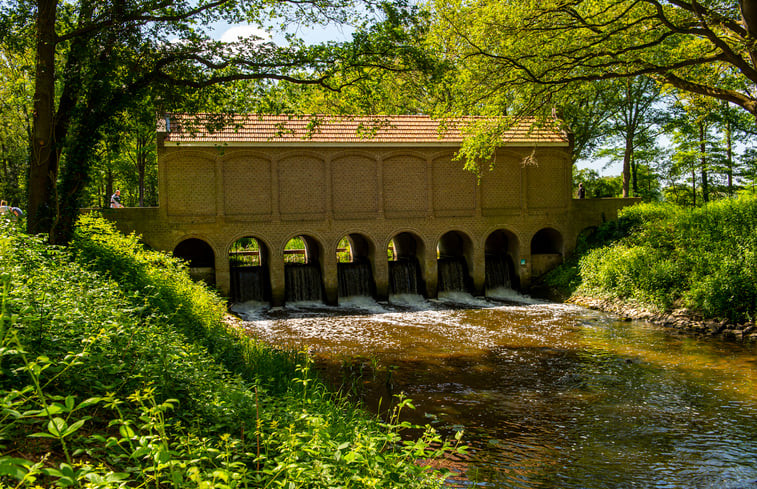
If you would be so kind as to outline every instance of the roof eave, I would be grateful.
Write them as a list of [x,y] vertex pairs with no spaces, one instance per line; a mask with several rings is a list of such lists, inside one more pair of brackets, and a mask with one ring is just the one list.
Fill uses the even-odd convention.
[[[383,148],[435,147],[456,148],[461,146],[461,142],[344,142],[314,142],[310,141],[298,142],[220,142],[195,141],[164,141],[164,147],[258,147],[262,148],[281,147],[310,148],[316,147],[325,148],[374,148],[378,147]],[[514,141],[501,143],[499,147],[569,147],[570,143],[566,141]]]

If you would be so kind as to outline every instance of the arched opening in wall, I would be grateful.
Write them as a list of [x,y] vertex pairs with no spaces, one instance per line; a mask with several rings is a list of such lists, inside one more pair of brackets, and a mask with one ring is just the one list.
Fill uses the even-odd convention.
[[287,242],[283,251],[284,258],[285,284],[285,302],[322,302],[324,295],[324,289],[321,270],[322,254],[323,248],[314,237],[304,235],[294,237]]
[[512,232],[505,230],[496,230],[489,235],[485,243],[485,287],[487,296],[495,297],[505,294],[511,290],[520,290],[520,280],[515,265],[519,258],[519,249],[517,236]]
[[231,288],[230,293],[231,300],[238,303],[251,301],[260,302],[269,302],[271,297],[271,292],[269,268],[269,256],[268,249],[262,241],[252,236],[248,236],[239,239],[232,244],[229,251],[230,281]]
[[544,228],[537,232],[533,237],[531,241],[531,258],[532,262],[531,273],[532,277],[538,277],[549,271],[562,263],[563,257],[563,239],[561,234],[557,230],[550,228]]
[[455,231],[451,231],[444,234],[440,239],[437,245],[437,261],[438,289],[439,293],[462,292],[471,292],[473,281],[469,273],[468,260],[472,255],[472,242],[465,234]]
[[389,295],[426,295],[426,290],[421,270],[420,261],[423,257],[424,249],[422,240],[414,234],[409,232],[403,232],[394,236],[390,242],[387,251],[387,255],[389,262]]
[[374,254],[373,246],[367,238],[359,234],[351,234],[343,237],[339,242],[336,250],[337,262],[338,284],[338,295],[342,298],[346,297],[365,296],[371,297],[375,296],[376,287],[373,275],[373,267],[370,259]]
[[173,251],[173,255],[186,261],[188,265],[190,276],[195,280],[200,280],[212,286],[215,286],[215,255],[211,246],[203,240],[196,238],[189,238],[179,243]]

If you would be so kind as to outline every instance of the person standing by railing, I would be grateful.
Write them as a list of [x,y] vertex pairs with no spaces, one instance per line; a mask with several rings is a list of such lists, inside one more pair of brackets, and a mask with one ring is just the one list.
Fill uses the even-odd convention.
[[111,196],[110,207],[113,208],[122,208],[124,207],[122,203],[121,202],[120,190],[116,190],[114,194]]

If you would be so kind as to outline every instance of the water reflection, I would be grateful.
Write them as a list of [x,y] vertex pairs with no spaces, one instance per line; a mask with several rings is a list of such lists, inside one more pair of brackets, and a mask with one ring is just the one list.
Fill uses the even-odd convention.
[[247,317],[250,333],[274,344],[311,349],[327,379],[360,397],[370,409],[385,409],[395,393],[404,392],[414,400],[413,422],[432,424],[446,435],[464,428],[464,442],[471,447],[470,457],[454,464],[465,469],[465,479],[456,484],[503,488],[565,487],[574,488],[658,487],[736,488],[757,486],[757,422],[754,417],[757,405],[754,346],[679,335],[643,323],[617,321],[614,317],[572,306],[537,301],[510,295],[507,303],[452,293],[438,301],[423,301],[417,296],[398,298],[391,304],[379,304],[364,297],[337,308],[313,304],[269,310],[239,304],[238,311]]

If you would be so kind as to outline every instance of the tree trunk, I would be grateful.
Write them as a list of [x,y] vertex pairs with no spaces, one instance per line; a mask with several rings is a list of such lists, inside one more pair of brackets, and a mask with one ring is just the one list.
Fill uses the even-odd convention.
[[[91,168],[94,155],[94,150],[98,137],[98,127],[107,114],[97,111],[89,111],[82,115],[76,123],[72,125],[66,149],[66,166],[62,174],[59,186],[60,209],[59,218],[55,225],[51,230],[50,241],[56,244],[67,244],[73,236],[74,226],[80,211],[82,194],[91,177]],[[98,94],[94,94],[95,100]]]
[[623,197],[625,198],[629,197],[629,193],[631,174],[631,160],[633,152],[633,138],[632,133],[630,134],[626,133],[626,141],[623,160],[623,172],[622,176],[623,182]]
[[638,197],[639,196],[638,183],[638,169],[637,167],[638,165],[634,155],[632,153],[631,162],[631,169],[633,196]]
[[114,184],[113,186],[114,181],[112,169],[110,165],[110,161],[108,161],[107,173],[106,174],[105,194],[104,203],[103,207],[107,208],[110,207],[110,199],[114,192]]
[[55,121],[55,62],[56,40],[55,26],[57,6],[57,0],[37,0],[37,33],[34,108],[30,146],[30,160],[29,179],[27,184],[28,192],[28,208],[27,229],[30,234],[49,232],[58,212],[56,195],[55,191],[58,172],[58,156],[56,148]]
[[699,125],[700,149],[700,164],[703,198],[703,203],[707,203],[709,200],[709,196],[707,167],[706,146],[704,126],[704,122],[700,122]]
[[697,203],[696,186],[696,171],[694,167],[693,166],[691,171],[692,183],[692,189],[693,203],[693,207],[696,207]]
[[733,195],[733,156],[732,137],[732,133],[731,122],[727,120],[726,125],[726,134],[727,156],[727,173],[728,191],[729,197]]

